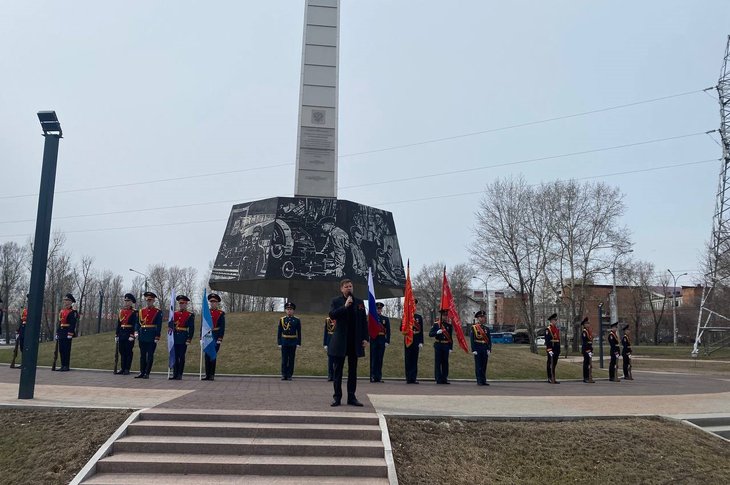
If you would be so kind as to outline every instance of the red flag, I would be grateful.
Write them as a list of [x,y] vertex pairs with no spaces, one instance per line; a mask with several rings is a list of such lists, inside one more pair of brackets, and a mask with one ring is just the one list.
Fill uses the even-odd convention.
[[460,347],[467,353],[469,353],[465,338],[462,330],[460,318],[456,309],[453,297],[446,274],[446,270],[444,266],[441,301],[441,310],[448,309],[448,317],[452,324]]
[[407,268],[407,274],[405,286],[405,292],[403,313],[401,331],[404,336],[405,347],[410,347],[413,341],[413,326],[415,322],[415,302],[413,294],[410,276],[409,261],[408,259]]

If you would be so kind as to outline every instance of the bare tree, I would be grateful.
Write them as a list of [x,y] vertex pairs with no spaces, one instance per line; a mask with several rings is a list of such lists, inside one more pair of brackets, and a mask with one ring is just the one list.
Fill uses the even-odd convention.
[[634,329],[634,338],[639,342],[642,338],[644,333],[642,327],[647,313],[646,304],[646,295],[650,293],[650,283],[654,274],[654,265],[648,262],[632,260],[617,267],[617,279],[620,284],[627,286],[629,294],[630,308],[630,319]]
[[92,273],[91,269],[94,261],[94,258],[90,256],[83,256],[78,266],[73,268],[73,274],[75,285],[75,289],[78,295],[78,312],[80,317],[79,328],[83,328],[84,323],[88,322],[88,317],[86,309],[86,300],[87,294],[92,277]]
[[476,215],[476,222],[473,230],[474,240],[470,247],[472,263],[478,268],[499,277],[518,295],[522,314],[531,339],[531,351],[536,352],[535,336],[537,323],[536,314],[536,292],[540,277],[545,274],[547,267],[555,257],[553,233],[549,228],[553,225],[553,215],[544,197],[548,195],[541,190],[530,188],[522,177],[498,180],[487,186]]
[[[413,279],[414,296],[419,300],[419,311],[426,315],[426,320],[435,318],[440,307],[444,265],[441,261],[422,267],[416,274]],[[470,316],[464,313],[471,290],[471,280],[475,273],[473,268],[469,264],[461,263],[456,265],[451,269],[447,268],[447,274],[457,310],[459,310],[463,322],[470,322]]]
[[[548,267],[548,283],[555,282],[553,293],[563,292],[563,301],[567,303],[567,320],[574,336],[579,334],[580,323],[586,311],[585,306],[587,285],[592,285],[596,278],[611,268],[613,260],[612,255],[630,247],[627,229],[619,226],[618,222],[625,210],[623,196],[618,188],[602,183],[582,183],[571,181],[556,181],[543,186],[538,190],[542,193],[540,197],[549,208],[552,214],[551,223],[545,228],[553,234],[558,259]],[[578,351],[578,339],[573,338],[572,351]]]
[[159,308],[164,310],[168,304],[168,296],[171,289],[168,278],[168,272],[164,264],[149,265],[147,269],[149,289],[158,296],[158,302]]
[[65,234],[56,231],[51,238],[46,274],[46,283],[44,295],[44,302],[43,323],[45,327],[45,339],[52,339],[54,335],[54,330],[57,317],[60,306],[61,299],[65,293],[72,291],[74,287],[70,254],[64,248],[66,239]]
[[[659,286],[653,289],[650,287],[646,288],[649,311],[654,327],[653,336],[654,334],[654,344],[659,345],[659,334],[663,324],[668,301],[667,294],[668,291],[670,278],[668,273],[663,273],[658,280]],[[660,298],[656,298],[658,292],[660,293]]]
[[[25,266],[26,252],[26,248],[14,242],[6,242],[0,248],[0,292],[5,310],[9,308],[11,301],[19,301],[18,295],[22,295],[23,302],[25,298],[25,291],[23,291],[27,279]],[[5,311],[5,334],[6,342],[9,341],[11,329],[10,324],[9,314]]]

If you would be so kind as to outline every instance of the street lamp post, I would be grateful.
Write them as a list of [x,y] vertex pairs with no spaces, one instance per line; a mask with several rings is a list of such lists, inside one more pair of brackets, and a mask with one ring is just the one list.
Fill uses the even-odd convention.
[[144,292],[146,293],[148,290],[148,275],[138,271],[131,268],[128,271],[136,273],[144,277]]
[[671,270],[668,269],[668,271],[673,278],[674,281],[672,291],[672,303],[673,325],[673,346],[676,347],[678,342],[677,333],[676,310],[676,300],[675,300],[677,280],[683,276],[687,275],[688,273],[684,273],[677,276],[674,275]]
[[618,322],[618,307],[616,285],[616,262],[621,256],[627,254],[632,253],[635,251],[632,249],[626,251],[618,253],[613,261],[612,270],[612,276],[613,280],[612,287],[612,293],[611,310],[611,324]]
[[485,286],[485,292],[484,296],[486,316],[486,323],[488,327],[490,323],[490,307],[488,287],[488,280],[493,275],[488,274],[485,280],[477,276],[474,276],[473,279],[477,279],[483,282]]
[[45,283],[52,214],[55,186],[59,141],[63,136],[61,126],[55,111],[40,111],[38,115],[45,139],[41,175],[33,250],[28,307],[28,317],[26,326],[20,379],[18,393],[18,399],[34,399],[40,327],[43,308],[43,295]]

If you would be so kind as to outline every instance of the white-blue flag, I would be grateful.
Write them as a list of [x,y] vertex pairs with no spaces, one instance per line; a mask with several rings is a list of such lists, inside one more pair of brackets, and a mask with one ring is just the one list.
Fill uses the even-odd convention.
[[168,332],[167,343],[169,356],[169,360],[168,364],[169,368],[174,368],[175,361],[174,338],[174,324],[175,302],[175,289],[173,288],[171,293],[169,310],[168,325]]
[[215,360],[217,357],[215,346],[215,340],[212,333],[213,324],[208,302],[207,297],[207,289],[204,290],[202,309],[201,338],[201,347],[211,360]]

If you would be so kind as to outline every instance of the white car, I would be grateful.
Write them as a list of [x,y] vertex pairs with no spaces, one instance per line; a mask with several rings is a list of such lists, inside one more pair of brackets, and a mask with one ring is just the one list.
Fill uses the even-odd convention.
[[544,346],[545,344],[545,338],[543,337],[537,337],[536,340],[536,345],[539,346]]

